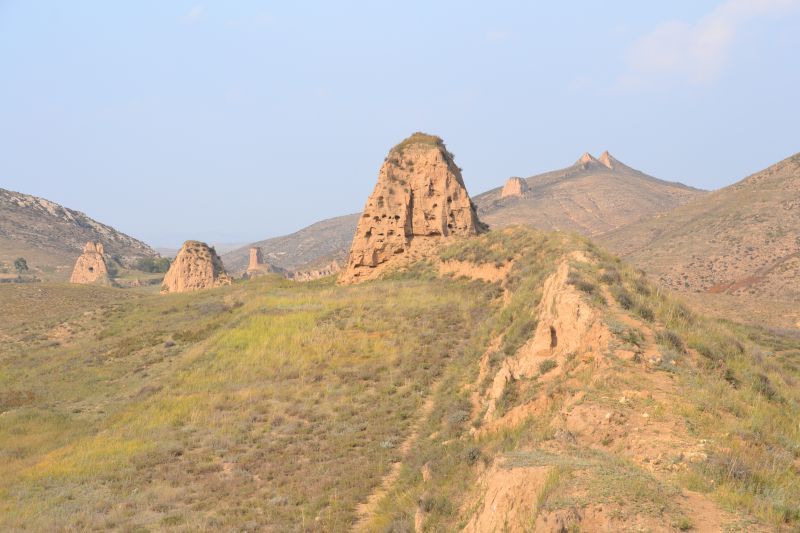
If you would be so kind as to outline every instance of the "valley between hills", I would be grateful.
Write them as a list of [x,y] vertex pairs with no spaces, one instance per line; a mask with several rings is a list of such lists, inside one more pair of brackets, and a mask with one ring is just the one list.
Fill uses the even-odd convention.
[[800,169],[798,154],[722,190],[707,192],[647,176],[605,153],[598,158],[586,154],[567,168],[528,178],[512,178],[502,187],[471,197],[453,156],[437,136],[416,133],[390,149],[362,213],[320,222],[296,233],[223,254],[200,241],[187,241],[172,261],[163,260],[151,247],[75,211],[20,193],[0,191],[0,253],[7,282],[0,284],[0,521],[2,530],[499,531],[790,531],[800,528],[800,351],[797,242]]

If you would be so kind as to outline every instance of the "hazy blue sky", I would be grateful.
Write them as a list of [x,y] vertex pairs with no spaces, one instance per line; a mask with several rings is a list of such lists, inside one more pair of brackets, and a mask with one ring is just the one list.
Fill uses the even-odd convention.
[[652,175],[705,188],[724,186],[800,150],[800,0],[512,2],[420,1],[307,2],[62,1],[0,0],[0,187],[43,196],[81,211],[155,245],[175,245],[190,237],[216,242],[243,242],[286,233],[323,218],[361,210],[388,149],[416,129],[442,135],[463,170],[469,192],[475,194],[498,185],[509,175],[525,176],[571,164],[582,152],[608,149],[621,160]]

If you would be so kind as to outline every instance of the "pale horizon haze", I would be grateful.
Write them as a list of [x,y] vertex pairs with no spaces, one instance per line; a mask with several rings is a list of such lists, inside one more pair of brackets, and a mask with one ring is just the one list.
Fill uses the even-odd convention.
[[48,198],[159,247],[175,247],[188,238],[218,243],[244,243],[292,232],[316,221],[361,210],[389,148],[417,130],[441,136],[463,169],[467,189],[474,195],[501,185],[508,176],[528,176],[570,165],[586,150],[597,156],[606,149],[624,163],[656,177],[705,189],[720,188],[800,151],[800,0],[767,0],[563,2],[266,2],[48,1],[0,0],[0,187]]

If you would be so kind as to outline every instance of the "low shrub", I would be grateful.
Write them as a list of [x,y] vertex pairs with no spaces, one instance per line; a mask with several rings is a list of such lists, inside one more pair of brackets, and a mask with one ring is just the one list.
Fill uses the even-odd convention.
[[682,354],[686,353],[686,346],[682,338],[675,332],[671,330],[661,330],[656,333],[656,339],[658,343],[671,348]]
[[557,362],[553,359],[545,359],[539,363],[538,368],[541,375],[545,374],[557,367]]

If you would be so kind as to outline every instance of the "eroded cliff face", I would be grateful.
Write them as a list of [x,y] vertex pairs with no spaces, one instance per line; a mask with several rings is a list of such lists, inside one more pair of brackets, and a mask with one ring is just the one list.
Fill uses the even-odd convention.
[[375,269],[408,252],[413,243],[419,247],[419,241],[437,241],[448,237],[476,235],[486,227],[479,220],[462,178],[460,170],[440,138],[420,133],[416,133],[392,149],[380,170],[376,187],[367,202],[357,228],[350,252],[347,266],[340,278],[342,282],[355,282],[373,277],[378,273]]
[[86,243],[83,253],[76,261],[70,280],[71,283],[82,284],[110,284],[109,269],[105,257],[103,244],[90,241]]
[[161,293],[194,291],[231,284],[232,280],[225,270],[221,260],[214,249],[199,241],[186,241],[177,255],[165,277],[162,286]]

